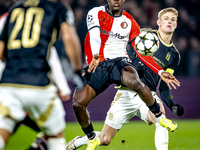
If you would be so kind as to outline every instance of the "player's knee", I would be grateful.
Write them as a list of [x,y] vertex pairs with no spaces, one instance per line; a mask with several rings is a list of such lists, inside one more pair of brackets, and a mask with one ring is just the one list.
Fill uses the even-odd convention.
[[75,98],[73,100],[72,107],[73,105],[73,109],[77,110],[78,109],[82,109],[83,105],[81,101],[83,100]]
[[140,81],[141,80],[136,78],[135,80],[129,80],[129,84],[131,85],[131,89],[137,92],[140,92],[144,90],[144,88],[143,83]]
[[101,137],[100,141],[101,145],[108,146],[110,143],[112,139],[113,138],[111,138],[108,136],[105,135]]

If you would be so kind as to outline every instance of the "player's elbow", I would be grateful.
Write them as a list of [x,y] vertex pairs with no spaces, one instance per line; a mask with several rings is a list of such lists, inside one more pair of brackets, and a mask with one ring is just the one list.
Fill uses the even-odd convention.
[[74,36],[73,38],[73,33],[69,25],[65,22],[64,21],[61,25],[61,31],[62,39],[64,43],[64,44],[73,40]]

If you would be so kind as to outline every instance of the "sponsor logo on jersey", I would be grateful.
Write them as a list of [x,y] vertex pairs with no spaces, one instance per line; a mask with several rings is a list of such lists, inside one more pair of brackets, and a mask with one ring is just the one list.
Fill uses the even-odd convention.
[[118,33],[114,33],[111,31],[104,30],[100,29],[100,32],[105,35],[107,35],[121,39],[124,39],[125,37],[126,36],[122,36]]
[[128,27],[128,24],[126,22],[122,22],[121,25],[122,28],[124,29]]

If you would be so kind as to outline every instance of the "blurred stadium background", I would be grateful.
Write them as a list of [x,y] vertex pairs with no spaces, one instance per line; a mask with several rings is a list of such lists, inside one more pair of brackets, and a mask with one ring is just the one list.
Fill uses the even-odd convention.
[[[126,0],[124,4],[124,9],[130,13],[135,19],[139,24],[141,28],[148,27],[155,29],[157,29],[156,21],[157,17],[157,13],[163,8],[169,7],[173,7],[177,9],[179,13],[178,26],[173,36],[173,40],[174,44],[180,52],[181,56],[181,62],[179,66],[175,69],[175,75],[181,83],[181,87],[176,90],[172,90],[173,98],[175,103],[182,105],[185,109],[185,113],[182,117],[178,117],[174,114],[170,112],[170,110],[166,107],[166,113],[169,119],[185,119],[179,121],[183,121],[187,122],[188,128],[185,127],[184,130],[189,130],[194,127],[189,125],[190,120],[195,122],[199,126],[194,126],[195,131],[193,136],[197,137],[196,139],[192,139],[193,143],[191,142],[191,147],[181,148],[181,150],[192,149],[196,150],[200,149],[200,80],[200,0]],[[105,5],[107,0],[58,0],[64,4],[72,7],[75,17],[75,25],[76,29],[81,41],[82,49],[83,51],[83,45],[85,36],[87,32],[86,21],[86,15],[89,9],[96,6]],[[102,121],[105,119],[106,113],[108,109],[116,91],[111,85],[109,89],[100,95],[91,102],[88,108],[90,112],[92,121]],[[63,102],[66,112],[66,123],[73,122],[75,123],[67,129],[71,130],[70,127],[77,125],[78,130],[80,128],[76,122],[76,120],[72,108],[72,101]],[[14,0],[0,0],[0,16],[7,12],[9,7],[12,5]],[[193,137],[186,132],[182,132],[185,134],[180,134],[180,137],[184,137],[189,138]],[[74,133],[67,138],[70,138],[66,140],[69,140],[75,136]],[[67,77],[70,83],[71,75],[68,74]],[[134,118],[131,120],[138,120],[138,118]],[[194,143],[197,147],[193,148]],[[60,53],[60,57],[62,57],[62,53]],[[101,127],[104,124],[100,123]],[[186,142],[183,139],[182,143]],[[77,130],[81,133],[83,131]]]

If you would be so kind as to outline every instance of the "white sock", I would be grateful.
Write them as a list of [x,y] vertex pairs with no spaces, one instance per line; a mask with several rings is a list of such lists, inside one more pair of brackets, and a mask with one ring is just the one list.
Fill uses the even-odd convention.
[[[89,141],[88,137],[86,136],[83,137],[78,139],[74,141],[74,144],[76,148],[78,148],[84,145],[88,145],[87,144]],[[93,131],[96,133],[96,137],[97,136],[101,133],[98,131]]]
[[155,145],[157,150],[168,150],[169,137],[168,136],[168,130],[160,125],[161,124],[157,123],[155,125],[156,128],[155,133]]
[[48,150],[65,150],[65,139],[63,138],[49,138],[48,141]]
[[4,150],[5,144],[5,142],[1,135],[0,136],[0,150]]

